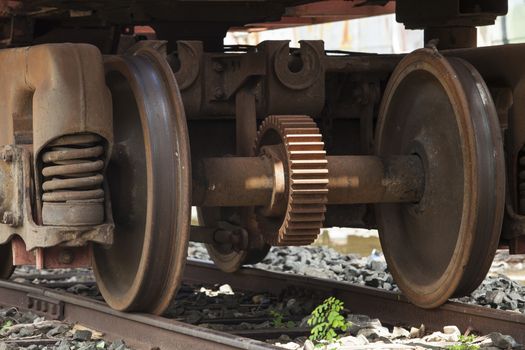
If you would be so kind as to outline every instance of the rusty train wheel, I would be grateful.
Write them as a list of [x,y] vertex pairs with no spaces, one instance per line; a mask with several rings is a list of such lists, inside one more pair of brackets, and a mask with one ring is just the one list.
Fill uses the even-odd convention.
[[[266,256],[272,246],[262,243],[260,247],[243,250],[235,250],[230,247],[217,244],[206,244],[207,251],[215,265],[225,272],[234,272],[240,269],[244,265],[256,264],[262,261]],[[205,226],[216,226],[220,222],[227,222],[242,227],[246,229],[251,239],[262,238],[257,227],[254,218],[253,208],[198,208],[199,222]]]
[[375,205],[381,241],[389,268],[403,293],[416,305],[427,308],[439,306],[451,297],[464,295],[476,288],[487,273],[496,250],[501,229],[504,206],[504,164],[502,138],[496,111],[487,87],[478,72],[469,63],[457,58],[445,58],[433,49],[423,49],[408,55],[395,70],[387,86],[380,110],[377,132],[377,154],[381,156],[415,154],[421,158],[425,169],[425,189],[422,199],[417,203]]
[[162,56],[153,49],[140,49],[129,56],[116,56],[108,58],[106,62],[107,82],[113,96],[114,132],[115,143],[107,173],[116,228],[114,243],[110,248],[98,246],[94,248],[94,268],[98,285],[103,296],[110,306],[118,310],[139,311],[161,314],[169,307],[177,291],[182,275],[186,257],[190,226],[191,204],[191,183],[189,145],[183,106],[173,74]]

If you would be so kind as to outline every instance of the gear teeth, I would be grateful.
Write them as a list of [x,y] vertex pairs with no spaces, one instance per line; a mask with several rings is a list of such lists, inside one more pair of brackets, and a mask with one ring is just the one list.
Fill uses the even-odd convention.
[[269,130],[279,135],[286,159],[288,170],[288,201],[287,210],[282,223],[278,231],[264,229],[264,222],[259,223],[263,228],[267,242],[273,245],[307,245],[313,243],[319,234],[323,224],[328,192],[328,172],[326,154],[321,134],[314,120],[307,116],[285,115],[281,116],[270,116],[263,121],[258,132],[255,147],[255,154],[259,154],[261,147],[275,144],[275,136],[268,142],[265,137]]

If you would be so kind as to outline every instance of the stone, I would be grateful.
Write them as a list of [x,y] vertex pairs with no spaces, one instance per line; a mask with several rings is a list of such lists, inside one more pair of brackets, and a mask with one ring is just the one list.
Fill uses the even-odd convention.
[[51,338],[53,338],[57,336],[62,335],[69,331],[69,327],[65,325],[60,325],[53,328],[47,332],[47,336]]
[[420,336],[419,328],[411,327],[409,336],[411,338],[419,338]]
[[314,350],[315,348],[315,346],[312,341],[308,339],[308,340],[305,341],[303,348],[305,350]]
[[381,322],[377,319],[370,319],[370,317],[365,315],[353,314],[347,315],[346,321],[350,323],[348,330],[350,334],[355,335],[362,329],[369,328],[381,327],[382,326]]
[[95,344],[89,343],[91,344],[86,344],[82,345],[77,349],[79,350],[97,350]]
[[400,338],[406,338],[410,337],[411,333],[407,330],[401,327],[394,327],[392,333],[392,337],[393,339]]
[[82,341],[86,341],[91,340],[92,336],[92,332],[88,330],[76,330],[73,336],[74,341],[75,340]]
[[297,302],[296,299],[292,298],[290,299],[286,302],[286,308],[291,308],[295,306]]
[[520,345],[510,336],[495,332],[493,332],[489,334],[489,336],[492,341],[493,345],[501,349],[509,349],[516,348]]
[[505,293],[499,290],[495,290],[497,291],[491,291],[487,292],[486,297],[487,302],[493,304],[501,304],[505,295]]
[[298,344],[293,342],[290,342],[286,343],[278,343],[276,344],[277,346],[285,349],[294,350],[300,349],[302,347]]
[[369,341],[373,341],[379,338],[380,337],[390,337],[390,333],[387,327],[376,327],[374,328],[367,328],[359,330],[357,336],[362,335],[366,337]]
[[195,324],[199,323],[202,319],[203,317],[201,313],[197,311],[193,310],[191,311],[189,311],[186,316],[185,319],[186,322],[191,324]]
[[382,285],[381,281],[378,277],[377,279],[377,275],[372,275],[365,278],[365,284],[368,286],[377,288],[378,287]]
[[306,275],[318,278],[325,279],[328,277],[327,271],[323,271],[323,270],[312,267],[303,267],[301,273]]
[[443,329],[443,333],[446,334],[450,335],[451,334],[457,334],[458,336],[462,334],[461,333],[458,327],[453,325],[449,325],[451,326],[445,326]]
[[58,350],[70,350],[70,348],[69,343],[65,340],[61,340],[57,348],[55,349]]
[[282,334],[277,340],[280,342],[287,343],[291,341],[291,339],[288,335],[284,334]]
[[386,263],[382,261],[376,260],[374,260],[370,262],[370,268],[375,271],[385,271],[387,267]]
[[259,294],[258,295],[254,295],[252,298],[252,302],[255,304],[261,304],[266,300],[266,296]]
[[460,334],[455,334],[457,333],[451,334],[447,334],[440,332],[435,332],[431,334],[423,337],[422,339],[427,342],[458,342]]
[[266,321],[261,323],[253,325],[253,329],[265,329],[272,328],[270,321]]
[[[353,336],[345,336],[347,337],[342,337],[338,340],[342,346],[342,347],[347,346],[352,346],[365,345],[360,342],[362,342],[362,340],[358,340],[358,338]],[[369,344],[368,339],[365,339],[367,338],[363,336],[366,341],[366,343],[364,344]]]
[[120,340],[115,340],[108,348],[108,350],[116,350],[123,347],[125,348],[125,344],[124,341],[119,339]]
[[34,328],[24,327],[26,328],[21,328],[18,334],[21,337],[27,337],[32,336],[36,333],[35,332]]
[[361,334],[356,337],[356,341],[359,343],[356,345],[365,345],[369,344],[369,342],[367,338],[362,334]]
[[310,326],[308,324],[308,320],[309,320],[311,316],[309,315],[304,317],[303,317],[301,321],[299,322],[298,327],[301,328],[309,328]]
[[219,293],[222,294],[228,295],[232,295],[234,294],[233,290],[230,285],[226,284],[219,286]]

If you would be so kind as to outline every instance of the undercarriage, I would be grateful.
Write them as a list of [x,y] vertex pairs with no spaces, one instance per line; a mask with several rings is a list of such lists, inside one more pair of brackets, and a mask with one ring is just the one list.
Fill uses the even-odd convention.
[[[470,294],[486,275],[498,246],[508,247],[512,253],[525,253],[525,107],[525,44],[476,48],[476,26],[491,24],[507,11],[507,1],[459,1],[423,2],[414,0],[310,3],[306,1],[217,2],[136,2],[118,1],[76,2],[0,0],[0,109],[3,127],[0,131],[0,277],[7,279],[16,265],[33,264],[40,268],[93,266],[99,287],[108,304],[116,309],[161,314],[169,307],[179,286],[185,262],[188,240],[205,243],[212,260],[227,273],[262,260],[271,246],[313,244],[323,227],[335,226],[378,229],[389,268],[403,293],[415,304],[429,309],[441,305],[450,297]],[[426,46],[408,54],[386,55],[325,50],[323,41],[302,41],[299,48],[291,48],[288,41],[265,41],[256,46],[223,46],[225,31],[235,27],[254,28],[289,21],[323,13],[324,20],[344,19],[394,11],[407,28],[424,28]],[[198,208],[199,226],[190,225],[191,206]]]

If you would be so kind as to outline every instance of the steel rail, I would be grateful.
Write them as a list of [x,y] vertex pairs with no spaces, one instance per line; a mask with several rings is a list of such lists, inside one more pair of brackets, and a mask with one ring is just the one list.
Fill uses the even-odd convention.
[[77,323],[94,330],[103,332],[108,340],[124,339],[128,345],[136,349],[155,349],[170,350],[175,349],[185,350],[189,349],[218,350],[234,349],[257,350],[279,349],[276,347],[259,341],[187,324],[177,321],[152,315],[117,312],[104,303],[84,297],[51,290],[45,288],[4,281],[0,281],[0,305],[7,307],[15,307],[21,310],[31,311],[37,314],[46,316],[51,319],[59,319],[72,324]]
[[448,302],[437,309],[422,309],[410,303],[403,295],[385,290],[322,279],[283,273],[272,272],[251,268],[244,268],[237,272],[231,274],[220,271],[210,263],[194,260],[188,260],[183,280],[188,283],[228,284],[234,288],[245,290],[278,294],[286,288],[293,287],[322,293],[339,298],[352,313],[367,315],[374,318],[378,318],[385,324],[409,327],[424,324],[427,330],[441,330],[444,326],[454,324],[464,331],[468,329],[479,334],[487,334],[494,331],[509,335],[522,344],[525,344],[525,314],[454,302]]

